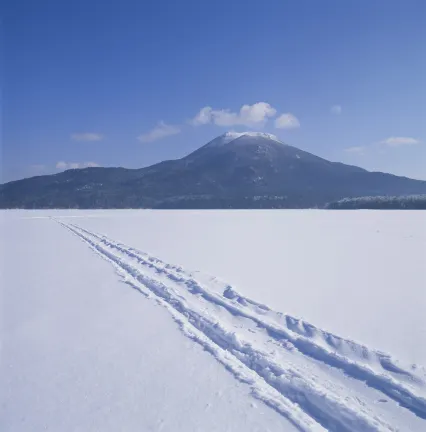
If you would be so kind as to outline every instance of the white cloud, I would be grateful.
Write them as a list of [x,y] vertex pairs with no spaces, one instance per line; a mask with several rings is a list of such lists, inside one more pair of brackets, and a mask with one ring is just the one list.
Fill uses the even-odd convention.
[[58,161],[56,165],[56,169],[60,170],[75,169],[85,168],[92,167],[99,167],[99,164],[98,164],[94,162],[70,162]]
[[263,127],[269,118],[274,117],[278,111],[266,102],[259,102],[252,105],[243,105],[238,112],[233,112],[228,109],[215,110],[208,106],[202,108],[199,112],[190,122],[194,126],[212,123],[218,126],[238,126],[238,125],[250,127]]
[[207,106],[203,108],[199,111],[199,113],[189,122],[195,126],[208,124],[212,122],[212,114],[213,110],[211,107]]
[[[397,147],[414,145],[422,143],[417,139],[409,137],[390,137],[386,139],[366,146],[355,146],[344,149],[345,152],[353,154],[364,155],[367,151],[375,149],[375,145],[391,147]],[[376,150],[380,155],[385,153],[385,147],[377,148],[376,146]]]
[[68,168],[68,163],[62,161],[58,161],[60,162],[57,162],[56,167],[57,169],[64,170]]
[[281,129],[291,129],[298,128],[300,127],[300,123],[299,121],[293,114],[289,113],[285,113],[281,115],[275,120],[275,127]]
[[147,133],[139,136],[138,140],[142,142],[151,142],[170,136],[178,134],[181,132],[180,128],[177,126],[169,125],[162,121],[160,121],[156,127]]
[[379,142],[379,144],[387,145],[388,146],[392,147],[396,147],[419,144],[421,141],[417,139],[410,137],[390,137],[386,139]]
[[98,133],[88,132],[84,132],[86,133],[75,133],[71,135],[71,139],[75,141],[86,142],[88,142],[99,141],[103,139],[103,135],[102,135]]
[[364,154],[365,150],[365,147],[363,146],[352,146],[354,147],[350,147],[343,150],[348,153],[352,153],[361,155]]
[[330,108],[332,114],[339,115],[342,113],[342,107],[339,105],[335,105],[331,107],[331,110]]

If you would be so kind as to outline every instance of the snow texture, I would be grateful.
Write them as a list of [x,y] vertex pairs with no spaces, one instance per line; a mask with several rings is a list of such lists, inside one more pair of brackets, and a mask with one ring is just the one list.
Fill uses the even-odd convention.
[[[320,431],[423,431],[426,426],[426,370],[422,366],[402,361],[389,354],[322,328],[304,319],[281,312],[248,296],[231,284],[199,272],[190,271],[154,256],[92,229],[88,225],[102,225],[97,217],[72,218],[59,212],[42,220],[58,227],[80,241],[99,257],[111,265],[124,283],[140,296],[140,301],[158,304],[172,316],[182,333],[208,353],[242,385],[250,389],[252,396],[282,419],[283,430]],[[156,320],[148,316],[146,326],[153,327]],[[246,430],[255,430],[255,426],[245,426]],[[7,377],[2,373],[2,388]],[[6,416],[8,404],[14,402],[6,399]],[[274,427],[274,416],[269,424]],[[5,424],[7,431],[10,419]],[[108,216],[113,212],[102,212]],[[269,425],[265,419],[265,430]]]
[[259,137],[268,139],[279,142],[283,144],[275,135],[269,133],[259,132],[253,132],[249,131],[245,132],[237,132],[229,131],[215,139],[206,145],[206,147],[219,147],[227,144],[243,136],[255,138]]
[[410,211],[357,211],[351,212],[300,210],[264,211],[133,211],[57,212],[58,215],[73,215],[81,226],[92,231],[102,232],[169,262],[232,282],[244,295],[311,322],[317,326],[383,351],[392,353],[404,362],[426,364],[426,321],[423,314],[426,307],[426,274],[425,270],[426,242],[426,213]]
[[1,346],[0,369],[0,431],[5,432],[94,432],[130,432],[151,431],[174,432],[242,432],[246,431],[293,432],[297,429],[276,412],[250,396],[250,388],[239,382],[197,344],[182,335],[166,310],[143,298],[140,293],[123,284],[109,264],[101,259],[69,232],[49,219],[27,219],[27,212],[14,212],[10,216],[0,212],[0,300],[1,304],[0,335]]

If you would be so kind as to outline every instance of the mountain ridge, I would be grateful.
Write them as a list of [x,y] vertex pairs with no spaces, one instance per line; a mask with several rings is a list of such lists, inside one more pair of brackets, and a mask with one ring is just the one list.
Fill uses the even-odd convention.
[[348,197],[385,195],[409,195],[426,193],[426,182],[379,172],[370,172],[362,168],[328,160],[282,142],[273,135],[260,132],[227,132],[180,159],[164,161],[144,168],[132,169],[117,167],[92,167],[68,170],[61,173],[18,180],[0,185],[0,208],[293,208],[324,207],[327,203]]

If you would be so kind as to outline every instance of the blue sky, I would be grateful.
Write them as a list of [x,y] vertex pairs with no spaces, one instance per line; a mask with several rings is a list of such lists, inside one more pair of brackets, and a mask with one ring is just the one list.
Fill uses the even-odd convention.
[[213,1],[97,1],[17,0],[4,7],[4,61],[2,163],[2,180],[7,181],[27,176],[58,172],[67,168],[87,165],[141,167],[163,160],[181,157],[228,130],[260,130],[275,134],[285,142],[329,159],[426,180],[426,2],[422,0],[319,0]]

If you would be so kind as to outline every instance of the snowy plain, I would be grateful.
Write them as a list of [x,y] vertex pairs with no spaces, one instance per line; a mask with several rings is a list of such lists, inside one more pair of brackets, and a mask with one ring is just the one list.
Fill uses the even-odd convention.
[[1,251],[1,310],[0,431],[162,430],[166,431],[385,430],[426,431],[425,371],[421,365],[426,365],[426,212],[237,211],[114,211],[9,211],[0,213]]

